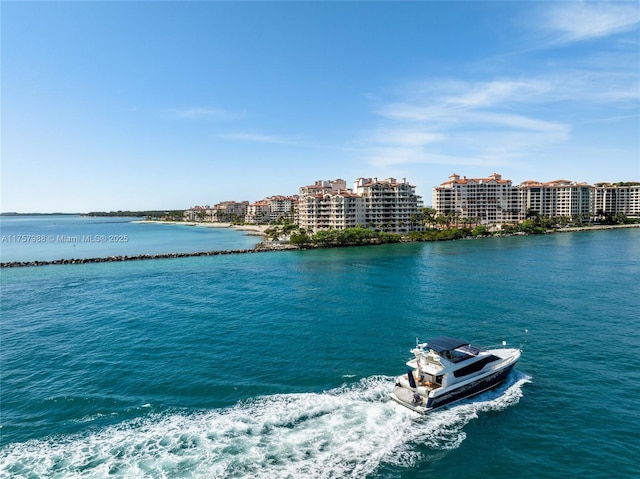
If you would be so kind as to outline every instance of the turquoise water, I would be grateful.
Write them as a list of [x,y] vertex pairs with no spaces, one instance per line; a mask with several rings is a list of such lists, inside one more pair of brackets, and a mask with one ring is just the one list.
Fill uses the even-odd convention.
[[179,224],[141,223],[139,218],[98,217],[94,218],[74,215],[44,215],[42,216],[5,216],[0,218],[0,235],[1,241],[0,258],[2,262],[68,259],[73,258],[100,258],[109,256],[150,254],[183,253],[218,250],[251,248],[261,241],[261,237],[248,235],[233,229],[221,228],[197,227]]
[[[2,269],[2,421],[0,455],[0,477],[230,477],[273,478],[323,477],[420,478],[424,477],[557,478],[638,477],[640,368],[638,298],[640,294],[640,229],[449,242],[241,255],[11,269]],[[416,337],[423,339],[444,333],[487,345],[524,343],[523,357],[502,387],[416,421],[410,412],[386,400],[395,375],[403,373]]]

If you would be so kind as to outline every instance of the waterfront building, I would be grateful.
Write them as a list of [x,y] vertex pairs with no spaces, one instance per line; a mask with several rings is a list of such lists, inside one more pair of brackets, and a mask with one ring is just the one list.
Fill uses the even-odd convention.
[[595,215],[607,215],[622,214],[635,217],[640,216],[640,183],[636,184],[620,183],[621,184],[599,183],[591,189],[591,212]]
[[400,182],[393,178],[389,178],[382,180],[375,178],[358,178],[354,183],[353,192],[361,197],[364,210],[364,226],[383,230],[388,232],[405,233],[416,229],[416,218],[420,208],[422,208],[422,198],[415,193],[415,186],[407,182],[405,177]]
[[577,183],[566,180],[556,180],[544,183],[528,180],[519,185],[520,220],[535,215],[550,217],[559,217],[576,218],[590,215],[590,194],[592,187],[585,183]]
[[212,206],[195,206],[185,211],[183,215],[185,221],[208,222],[230,222],[239,220],[244,221],[247,211],[249,205],[248,201],[237,202],[235,201],[225,201]]
[[209,205],[203,206],[197,205],[183,212],[183,220],[186,221],[195,222],[210,221],[211,209]]
[[323,229],[331,228],[342,229],[360,226],[379,229],[389,232],[407,232],[413,229],[418,210],[422,206],[421,197],[415,194],[415,187],[404,179],[400,182],[393,178],[378,181],[377,178],[359,178],[354,183],[354,189],[347,189],[345,181],[341,179],[328,181],[320,180],[311,185],[301,187],[299,191],[298,216],[299,226],[313,232]]
[[433,207],[439,214],[456,216],[461,221],[469,221],[481,224],[500,224],[513,222],[518,220],[520,216],[520,210],[518,202],[518,191],[512,184],[511,180],[502,179],[500,174],[495,173],[485,178],[468,178],[455,174],[451,175],[447,181],[433,189]]
[[502,179],[501,175],[495,173],[486,178],[465,178],[453,173],[446,182],[433,189],[433,207],[439,215],[453,215],[459,221],[465,222],[465,218],[486,225],[496,225],[521,221],[533,216],[560,217],[578,219],[596,215],[611,215],[619,213],[629,216],[640,216],[640,184],[624,183],[615,185],[604,183],[593,186],[586,183],[579,183],[561,179],[547,182],[528,180],[514,186],[510,180]]
[[273,221],[277,221],[282,219],[286,219],[293,223],[297,222],[297,210],[298,196],[288,196],[278,195],[272,196],[248,205],[245,218],[245,222],[255,224],[265,224]]
[[272,196],[266,199],[269,205],[269,209],[270,221],[277,221],[282,219],[286,219],[292,223],[297,223],[297,212],[298,196],[296,195],[291,196],[277,195],[276,196]]
[[329,228],[342,229],[364,225],[364,211],[362,198],[346,188],[346,182],[341,179],[327,181],[323,180],[316,181],[313,185],[304,186],[299,189],[298,212],[298,225],[305,230],[312,232]]
[[270,220],[270,206],[269,202],[265,199],[253,203],[247,206],[247,212],[245,216],[245,223],[257,224],[268,223]]

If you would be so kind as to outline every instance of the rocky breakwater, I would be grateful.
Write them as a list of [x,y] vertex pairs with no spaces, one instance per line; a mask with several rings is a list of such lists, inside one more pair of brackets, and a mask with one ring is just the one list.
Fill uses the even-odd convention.
[[151,254],[129,255],[118,255],[105,257],[89,258],[71,258],[67,259],[26,261],[4,262],[0,263],[0,268],[8,268],[38,266],[55,265],[81,264],[94,263],[114,262],[181,258],[190,257],[256,253],[300,249],[296,246],[287,244],[268,244],[262,243],[251,249],[225,250],[178,253]]

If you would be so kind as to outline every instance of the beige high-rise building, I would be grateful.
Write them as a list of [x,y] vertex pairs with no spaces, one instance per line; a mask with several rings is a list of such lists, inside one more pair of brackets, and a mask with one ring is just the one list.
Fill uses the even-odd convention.
[[353,227],[363,224],[362,220],[363,214],[362,199],[347,188],[344,180],[339,179],[328,181],[320,180],[311,185],[299,188],[298,213],[298,223],[300,227],[312,232],[330,228],[341,229]]
[[520,192],[520,219],[524,219],[533,214],[550,217],[566,217],[571,218],[590,214],[590,191],[592,187],[585,183],[576,183],[565,180],[555,180],[548,182],[526,181],[520,184],[518,188]]
[[292,196],[277,195],[266,198],[266,200],[269,204],[270,212],[270,220],[277,220],[282,218],[286,218],[292,222],[296,222],[296,215],[298,199],[297,195]]
[[448,181],[433,189],[433,207],[439,214],[455,214],[461,219],[467,218],[476,219],[482,224],[488,225],[509,223],[522,220],[535,215],[550,217],[578,218],[595,214],[599,211],[612,214],[619,213],[631,216],[640,214],[640,186],[591,185],[563,180],[544,182],[532,180],[525,181],[518,185],[513,185],[511,181],[502,179],[501,175],[495,173],[486,178],[466,178],[455,174],[449,177]]
[[640,216],[640,184],[619,184],[599,183],[594,186],[591,191],[591,212],[596,215],[621,213],[627,216]]
[[433,189],[433,208],[440,214],[454,214],[461,220],[468,219],[481,224],[499,224],[517,221],[519,216],[519,212],[517,188],[513,186],[511,180],[502,179],[500,174],[495,173],[485,178],[467,178],[454,174],[449,177],[448,181]]
[[423,206],[421,197],[415,193],[415,187],[407,182],[405,178],[398,182],[395,178],[389,178],[382,180],[375,178],[358,178],[354,183],[353,191],[362,197],[365,211],[364,218],[364,226],[371,228],[377,228],[388,232],[405,233],[416,229],[415,218],[419,210]]
[[247,212],[245,218],[245,222],[255,224],[268,223],[270,220],[270,205],[268,200],[264,199],[251,204],[247,208]]
[[347,189],[345,180],[317,181],[312,185],[301,187],[298,206],[298,220],[300,227],[314,232],[321,229],[332,228],[341,229],[361,226],[380,229],[389,232],[406,232],[411,231],[413,219],[422,205],[421,198],[415,194],[415,187],[404,180],[399,182],[393,178],[378,181],[377,178],[360,178],[355,181],[353,190]]

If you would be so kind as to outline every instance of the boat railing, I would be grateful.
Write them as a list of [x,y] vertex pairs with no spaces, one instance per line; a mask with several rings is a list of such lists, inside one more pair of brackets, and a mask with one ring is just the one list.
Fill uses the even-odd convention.
[[491,370],[496,370],[500,369],[511,362],[513,362],[514,356],[512,355],[505,358],[501,358],[501,360],[497,362],[493,362],[489,364],[491,364]]
[[508,346],[507,341],[502,341],[502,343],[501,344],[485,346],[480,349],[485,352],[490,350],[499,349],[511,348],[512,349],[522,349],[521,346]]

